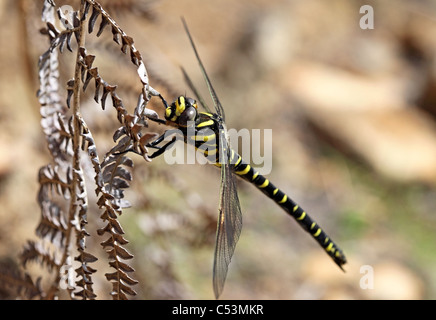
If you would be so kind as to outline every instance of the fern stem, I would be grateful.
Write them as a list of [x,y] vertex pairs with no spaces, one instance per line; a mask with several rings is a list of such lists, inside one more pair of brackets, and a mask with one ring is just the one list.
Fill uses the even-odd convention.
[[[69,254],[71,243],[71,236],[74,229],[76,228],[75,223],[77,212],[77,203],[79,186],[78,184],[81,179],[80,152],[80,144],[81,138],[80,134],[81,130],[80,94],[81,90],[80,84],[81,74],[81,63],[80,48],[85,47],[85,29],[86,19],[80,19],[80,23],[78,33],[78,44],[74,77],[75,78],[73,93],[73,116],[73,154],[72,165],[73,169],[72,174],[73,175],[71,185],[70,187],[71,197],[68,216],[68,226],[65,237],[65,248],[57,270],[57,276],[52,286],[48,295],[49,296],[54,293],[53,290],[59,290],[57,285],[61,280],[62,276],[60,272],[61,268],[66,262],[70,254]],[[79,17],[83,17],[85,9],[85,1],[81,0],[79,13]]]
[[86,19],[83,19],[85,10],[85,1],[81,0],[80,8],[79,12],[80,22],[78,34],[78,45],[76,59],[74,78],[75,79],[73,93],[73,126],[74,130],[73,135],[73,177],[71,189],[72,194],[69,211],[69,225],[67,236],[68,245],[66,247],[63,258],[67,259],[69,247],[71,245],[70,240],[73,229],[79,225],[73,225],[77,218],[78,210],[77,202],[79,198],[78,192],[80,187],[79,184],[83,177],[80,161],[81,124],[81,120],[82,118],[80,110],[81,86],[81,71],[82,67],[80,49],[85,47],[85,29]]
[[[86,19],[80,19],[80,23],[78,35],[78,40],[79,44],[78,46],[76,59],[75,74],[74,78],[75,80],[74,84],[73,103],[73,115],[75,119],[74,126],[75,132],[79,132],[80,126],[80,122],[79,120],[81,116],[80,113],[80,89],[81,67],[81,61],[80,48],[85,48],[85,29]],[[79,143],[80,134],[74,134],[74,149],[75,147],[74,153],[76,156],[76,148],[78,152],[80,148]],[[84,8],[85,1],[81,0],[80,10],[79,13],[79,17],[83,17],[85,6]]]

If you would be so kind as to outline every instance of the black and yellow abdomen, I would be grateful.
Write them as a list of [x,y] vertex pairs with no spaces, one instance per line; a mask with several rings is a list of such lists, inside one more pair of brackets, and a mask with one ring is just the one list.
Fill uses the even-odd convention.
[[338,266],[342,269],[342,265],[346,263],[346,258],[342,251],[327,235],[315,221],[313,221],[307,213],[289,197],[267,179],[256,171],[251,165],[243,160],[236,152],[232,152],[232,160],[234,173],[236,174],[248,182],[252,183],[261,191],[274,201],[298,222],[324,249],[329,256],[333,259]]
[[[233,172],[248,182],[253,184],[266,195],[277,203],[280,207],[297,221],[303,229],[310,233],[313,237],[342,270],[342,265],[346,263],[346,259],[341,249],[333,242],[316,222],[297,204],[287,195],[257,171],[248,163],[244,161],[240,155],[233,150],[230,150],[229,161]],[[184,128],[183,131],[185,142],[192,144],[197,150],[201,152],[217,167],[222,166],[218,157],[227,151],[219,152],[219,142],[217,138],[219,131],[219,124],[214,114],[201,112],[196,119],[195,127],[190,133],[188,128]]]

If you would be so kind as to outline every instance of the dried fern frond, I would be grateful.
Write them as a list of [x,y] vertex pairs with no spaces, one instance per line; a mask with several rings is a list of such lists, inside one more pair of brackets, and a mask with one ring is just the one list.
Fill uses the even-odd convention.
[[38,195],[38,200],[41,210],[41,220],[36,230],[36,234],[42,239],[43,239],[49,236],[52,243],[55,243],[55,239],[58,238],[56,245],[61,248],[65,246],[65,238],[68,227],[68,224],[63,209],[53,199],[53,194],[57,194],[64,197],[66,199],[70,199],[70,189],[72,176],[71,176],[69,168],[67,168],[66,177],[62,179],[59,175],[60,166],[47,165],[39,170],[39,179],[40,189]]
[[96,193],[100,197],[97,202],[98,206],[104,211],[100,218],[105,221],[106,226],[96,231],[101,236],[108,234],[109,238],[101,243],[104,249],[111,248],[107,251],[109,258],[109,265],[115,269],[115,272],[105,274],[108,281],[112,283],[113,288],[111,294],[114,299],[127,299],[126,294],[133,295],[137,294],[130,286],[139,283],[126,274],[135,270],[122,261],[134,258],[123,246],[129,242],[123,236],[124,232],[117,218],[122,213],[122,209],[130,206],[130,203],[124,199],[123,189],[129,187],[129,183],[132,179],[131,173],[125,167],[129,168],[133,167],[133,161],[125,155],[117,155],[111,154],[101,165],[96,150],[95,143],[89,130],[82,121],[82,136],[84,140],[82,148],[88,150],[88,154],[91,158],[95,173]]
[[154,12],[153,7],[156,1],[156,0],[147,1],[141,0],[104,0],[100,1],[101,5],[106,8],[108,12],[110,12],[118,16],[128,14],[134,14],[151,21],[155,20],[156,16]]
[[[53,24],[55,22],[54,1],[44,1],[42,17],[47,26],[46,33],[50,40],[50,48],[40,57],[39,69],[40,88],[38,92],[38,96],[41,107],[41,125],[46,136],[48,148],[53,159],[53,163],[41,168],[39,174],[40,189],[38,195],[38,200],[41,210],[41,220],[36,230],[39,241],[28,241],[21,255],[21,260],[24,267],[30,262],[36,262],[45,267],[56,275],[54,280],[48,292],[44,292],[42,296],[55,297],[61,277],[60,270],[65,263],[70,253],[70,237],[72,229],[73,205],[68,206],[69,201],[71,205],[75,194],[72,181],[74,177],[72,164],[73,152],[70,148],[74,131],[72,124],[72,118],[66,120],[66,108],[62,103],[59,80],[59,55],[55,49],[59,44],[55,39],[62,39],[61,33],[57,31]],[[50,249],[46,246],[46,240],[54,246]]]
[[[92,277],[99,271],[91,266],[98,258],[87,249],[87,238],[93,236],[88,231],[89,199],[86,186],[89,182],[82,166],[82,161],[89,160],[93,169],[93,181],[97,198],[96,204],[102,211],[100,217],[106,225],[96,231],[98,235],[107,237],[101,244],[106,251],[109,265],[115,270],[104,275],[112,285],[111,295],[115,299],[126,299],[128,295],[137,295],[131,287],[139,282],[130,275],[134,270],[126,261],[134,257],[125,247],[128,242],[118,218],[130,204],[124,197],[124,190],[129,188],[132,177],[133,161],[125,154],[125,150],[134,149],[149,161],[146,143],[157,135],[143,131],[148,126],[147,118],[158,118],[157,113],[147,108],[147,104],[153,96],[163,97],[149,83],[148,74],[141,54],[134,45],[133,38],[127,35],[96,0],[80,0],[80,9],[67,14],[52,1],[46,0],[43,5],[42,19],[45,26],[40,32],[49,39],[49,46],[39,59],[39,74],[40,86],[38,96],[41,107],[41,124],[53,162],[40,169],[38,201],[41,209],[41,220],[36,229],[37,241],[28,241],[23,249],[21,260],[24,267],[32,261],[44,267],[55,276],[47,291],[42,290],[39,296],[51,299],[56,297],[61,289],[60,283],[64,276],[65,268],[72,268],[73,260],[79,263],[75,269],[76,281],[68,283],[68,292],[71,298],[94,299],[98,296],[94,291]],[[84,39],[97,29],[96,36],[101,36],[106,30],[110,30],[113,41],[135,66],[141,88],[137,106],[131,115],[117,91],[118,85],[106,82],[95,65],[96,55],[89,53]],[[114,145],[106,154],[104,160],[100,163],[98,147],[81,112],[83,93],[89,90],[92,81],[94,85],[93,99],[104,110],[109,100],[116,112],[116,118],[122,127],[114,129]],[[74,76],[63,86],[60,82],[60,61],[59,56],[69,52],[76,53]]]

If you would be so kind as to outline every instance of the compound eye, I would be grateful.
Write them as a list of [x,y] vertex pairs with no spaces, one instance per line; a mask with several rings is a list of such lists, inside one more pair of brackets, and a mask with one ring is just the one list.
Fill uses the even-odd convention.
[[180,115],[179,120],[179,124],[185,126],[187,126],[189,121],[195,121],[197,115],[197,111],[196,108],[191,105],[192,106],[187,107],[184,112]]
[[186,98],[186,102],[187,106],[194,106],[192,107],[197,108],[196,101],[194,99],[190,98]]

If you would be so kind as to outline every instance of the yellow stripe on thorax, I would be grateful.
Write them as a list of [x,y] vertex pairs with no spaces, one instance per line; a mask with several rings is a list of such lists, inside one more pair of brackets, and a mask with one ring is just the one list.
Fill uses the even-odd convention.
[[209,117],[213,117],[213,114],[205,112],[201,112],[199,113],[205,115]]
[[200,150],[206,157],[210,155],[215,155],[217,153],[217,149],[216,148],[214,149],[206,149],[208,150],[197,149]]
[[197,128],[201,128],[209,126],[211,126],[215,123],[214,122],[213,120],[207,120],[205,121],[204,121],[198,124],[197,127]]
[[208,142],[207,141],[213,140],[217,137],[216,136],[215,134],[207,135],[198,135],[198,134],[194,136],[189,137],[193,140],[196,141]]
[[213,120],[208,120],[201,122],[198,124],[197,123],[197,128],[201,128],[208,127],[212,126],[214,124]]

